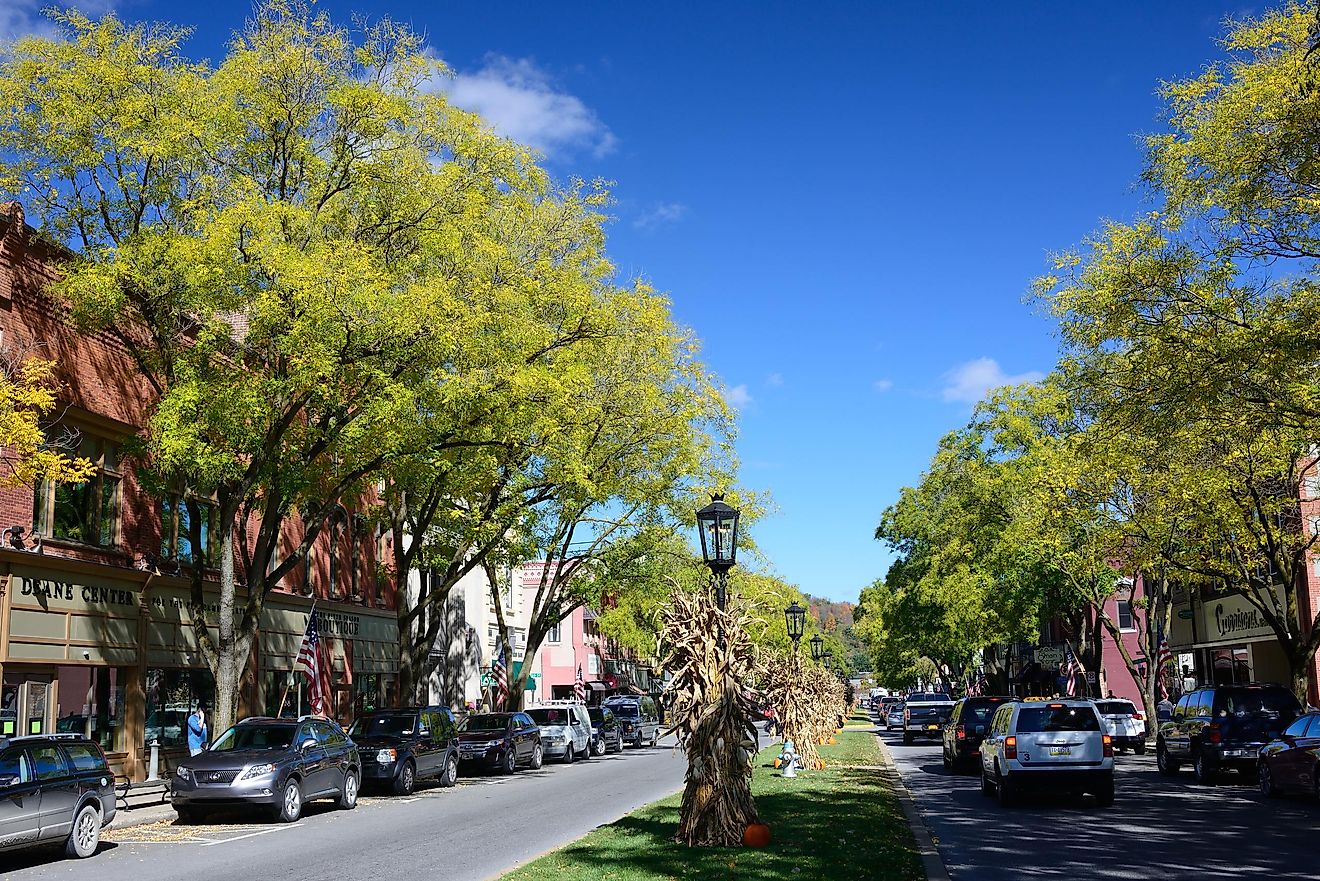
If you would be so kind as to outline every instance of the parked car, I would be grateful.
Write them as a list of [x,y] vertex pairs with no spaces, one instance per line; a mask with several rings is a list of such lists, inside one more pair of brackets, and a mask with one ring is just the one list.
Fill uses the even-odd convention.
[[1138,755],[1145,754],[1147,747],[1147,731],[1144,716],[1131,701],[1122,699],[1096,700],[1096,705],[1106,731],[1111,736],[1115,749],[1131,749]]
[[902,728],[904,724],[904,713],[905,707],[902,702],[893,702],[886,705],[888,709],[880,711],[885,714],[884,719],[886,730],[892,730],[896,728]]
[[592,746],[594,754],[602,755],[608,752],[623,752],[623,738],[619,721],[612,710],[608,707],[588,707],[588,713],[591,720],[593,733]]
[[1014,698],[994,696],[974,696],[961,699],[955,703],[948,721],[942,731],[942,757],[945,770],[955,770],[965,767],[974,768],[979,766],[980,746],[998,706]]
[[948,720],[955,703],[947,693],[916,692],[908,695],[904,703],[903,743],[910,746],[916,737],[940,737],[943,726]]
[[441,706],[377,709],[355,720],[349,732],[361,755],[363,783],[388,786],[398,795],[413,793],[417,779],[435,778],[442,786],[453,786],[458,780],[459,757],[456,722],[450,708]]
[[97,851],[102,828],[112,821],[116,812],[116,798],[111,775],[103,752],[97,744],[80,735],[58,734],[0,738],[0,852],[63,842],[65,855],[77,858],[87,858]]
[[544,755],[539,728],[529,715],[521,712],[503,712],[499,713],[475,713],[467,716],[458,734],[460,761],[469,766],[498,770],[506,774],[513,774],[520,765],[536,770],[542,766]]
[[1221,769],[1232,768],[1256,773],[1260,749],[1277,738],[1301,713],[1301,706],[1290,690],[1278,685],[1250,684],[1203,687],[1184,694],[1175,706],[1172,719],[1160,725],[1156,746],[1158,767],[1163,775],[1176,775],[1184,763],[1192,763],[1196,782],[1212,783]]
[[356,808],[361,780],[362,767],[357,746],[335,722],[322,718],[284,719],[251,716],[226,730],[203,752],[178,763],[172,782],[172,804],[183,823],[202,822],[214,808],[255,807],[269,810],[279,822],[297,821],[306,802],[333,798],[342,810]]
[[604,700],[603,705],[611,709],[620,722],[623,739],[638,748],[647,743],[651,746],[655,746],[659,735],[659,721],[655,702],[648,696],[613,696]]
[[1312,711],[1299,716],[1280,735],[1261,749],[1258,768],[1258,779],[1261,792],[1268,797],[1275,797],[1289,792],[1305,794],[1320,799],[1320,712]]
[[1108,807],[1114,802],[1113,747],[1092,701],[1066,699],[1055,701],[1012,701],[1001,704],[992,719],[990,728],[981,746],[981,772],[982,792],[987,795],[997,793],[1001,804],[1007,806],[1015,803],[1020,792],[1046,790],[1088,793],[1094,795],[1099,806]]
[[569,702],[553,704],[544,704],[529,708],[526,712],[539,727],[544,755],[548,758],[557,758],[570,765],[577,757],[588,758],[592,755],[592,732],[591,721],[584,704]]

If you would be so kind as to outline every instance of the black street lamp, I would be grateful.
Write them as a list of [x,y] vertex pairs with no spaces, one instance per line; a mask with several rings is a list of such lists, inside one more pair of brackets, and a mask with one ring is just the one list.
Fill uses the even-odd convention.
[[812,660],[819,663],[823,655],[824,648],[824,641],[820,634],[815,634],[810,641]]
[[821,659],[827,669],[832,668],[833,654],[832,650],[826,650],[821,654]]
[[713,494],[711,503],[695,512],[704,562],[714,575],[717,606],[723,611],[727,592],[727,573],[736,563],[739,511],[723,501],[723,494]]
[[793,644],[794,649],[796,653],[797,645],[803,634],[807,609],[794,601],[785,611],[787,633]]

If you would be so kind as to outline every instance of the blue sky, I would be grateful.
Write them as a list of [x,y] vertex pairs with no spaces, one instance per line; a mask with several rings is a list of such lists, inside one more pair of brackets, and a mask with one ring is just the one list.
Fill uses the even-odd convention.
[[[411,21],[456,73],[450,92],[457,102],[484,112],[501,131],[539,147],[552,174],[614,180],[617,200],[610,249],[623,276],[643,276],[672,297],[676,317],[702,336],[706,361],[721,375],[740,411],[743,481],[772,494],[778,510],[754,531],[777,573],[813,594],[845,600],[885,572],[890,557],[872,537],[881,512],[903,485],[917,481],[940,435],[964,422],[985,387],[1047,372],[1057,351],[1050,322],[1023,300],[1032,278],[1046,270],[1048,254],[1077,243],[1105,217],[1123,218],[1141,210],[1139,134],[1160,127],[1159,80],[1188,76],[1216,57],[1225,16],[1257,12],[1260,4],[1200,2],[840,3],[420,2],[416,0],[333,0],[320,4],[345,20],[353,11]],[[213,59],[251,6],[246,2],[176,3],[145,0],[91,0],[84,9],[115,8],[128,19],[166,19],[197,28],[190,52]],[[0,0],[0,34],[30,29],[47,0]]]

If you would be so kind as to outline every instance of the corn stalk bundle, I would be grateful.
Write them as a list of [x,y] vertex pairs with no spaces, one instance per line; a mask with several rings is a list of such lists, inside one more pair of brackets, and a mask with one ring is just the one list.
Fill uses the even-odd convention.
[[816,739],[813,726],[814,696],[807,687],[802,664],[796,654],[778,657],[769,664],[766,693],[783,724],[783,735],[786,740],[791,740],[804,768],[819,768],[824,766],[816,747]]
[[746,826],[760,821],[751,792],[752,766],[757,746],[752,697],[743,685],[757,677],[758,671],[746,625],[750,622],[744,604],[732,597],[722,613],[708,595],[677,593],[663,612],[662,644],[670,646],[662,665],[674,675],[669,687],[672,728],[689,761],[676,841],[691,846],[740,847]]
[[823,743],[832,737],[839,726],[841,717],[846,717],[846,703],[843,685],[837,678],[822,668],[813,666],[804,672],[804,691],[811,697],[811,714],[809,724],[810,732],[816,743]]

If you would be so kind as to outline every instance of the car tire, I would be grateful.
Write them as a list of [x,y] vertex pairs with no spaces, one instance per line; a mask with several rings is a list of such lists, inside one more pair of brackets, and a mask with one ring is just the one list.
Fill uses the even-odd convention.
[[1114,804],[1115,796],[1114,780],[1111,775],[1108,779],[1094,795],[1098,806],[1104,808],[1110,807]]
[[981,791],[984,796],[988,797],[994,794],[994,786],[988,774],[982,765],[981,772]]
[[1136,744],[1133,748],[1133,752],[1137,755],[1145,755],[1147,751],[1146,742],[1142,741]]
[[539,770],[543,765],[543,751],[542,747],[539,743],[534,746],[530,766],[531,770]]
[[1281,794],[1279,790],[1274,784],[1268,763],[1261,759],[1258,763],[1258,784],[1262,795],[1268,798],[1276,798]]
[[600,756],[606,754],[606,746],[603,737],[598,739],[593,739],[592,744],[592,756]]
[[616,739],[616,742],[614,752],[617,754],[622,754],[624,751],[624,742],[621,735]]
[[94,855],[99,845],[102,822],[101,814],[91,803],[82,805],[75,815],[70,833],[65,846],[65,854],[71,858],[84,859]]
[[906,731],[905,731],[903,735],[903,743],[905,746],[909,746],[913,744],[914,738],[912,734]]
[[352,810],[357,806],[360,787],[360,775],[356,770],[350,769],[346,772],[339,796],[336,801],[338,808],[342,810]]
[[1193,765],[1194,778],[1197,783],[1203,785],[1213,785],[1217,780],[1219,768],[1206,757],[1204,751],[1198,751]]
[[1156,753],[1157,767],[1161,775],[1168,776],[1175,776],[1179,773],[1180,763],[1171,757],[1164,742],[1157,742]]
[[278,822],[287,823],[296,822],[300,817],[303,804],[300,785],[297,780],[289,779],[283,788],[279,805],[276,810],[276,818]]
[[443,772],[439,778],[439,785],[446,788],[455,786],[458,780],[459,764],[457,756],[451,754],[446,761]]
[[517,771],[517,762],[514,749],[511,745],[505,752],[504,756],[501,763],[501,772],[509,776]]
[[567,744],[562,760],[563,764],[570,765],[574,763],[575,759],[575,752],[573,744],[571,742]]
[[416,778],[416,772],[414,763],[409,759],[400,770],[394,781],[393,788],[394,795],[404,796],[411,795],[415,788]]
[[204,823],[206,819],[206,815],[201,811],[195,808],[175,808],[179,825],[195,825]]
[[1008,777],[999,772],[998,767],[996,770],[996,781],[995,786],[998,796],[999,804],[1003,807],[1013,807],[1017,801],[1017,796],[1013,785]]

